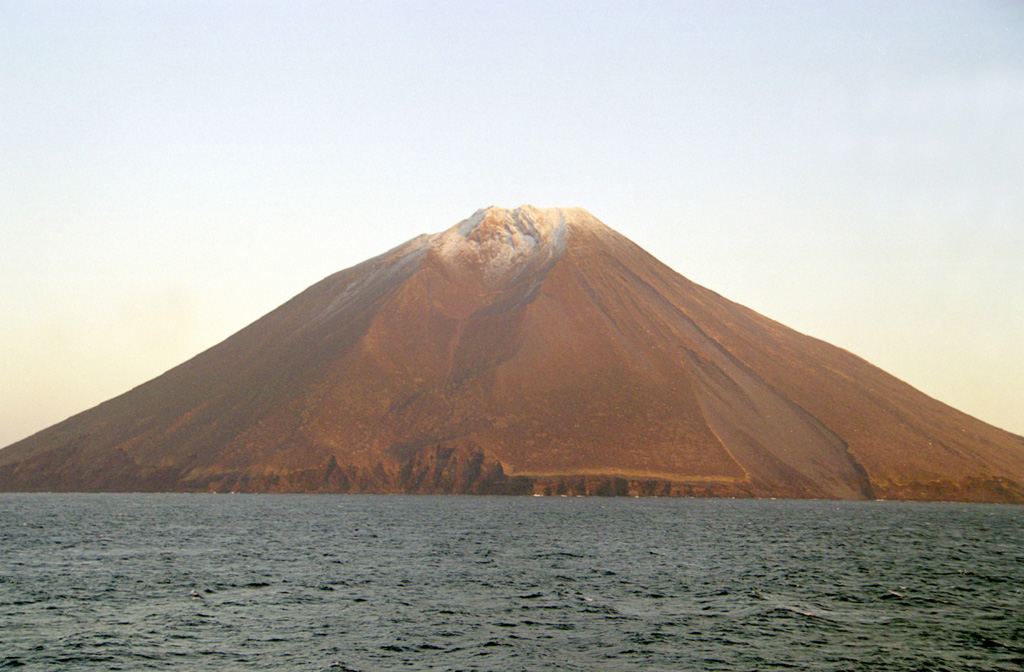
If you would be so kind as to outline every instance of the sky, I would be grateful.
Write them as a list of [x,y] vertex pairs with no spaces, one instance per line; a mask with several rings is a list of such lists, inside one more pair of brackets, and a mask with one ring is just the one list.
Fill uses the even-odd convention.
[[377,255],[419,234],[442,231],[485,206],[583,207],[685,276],[790,327],[845,348],[954,407],[1010,431],[1024,435],[1024,4],[1017,2],[445,2],[77,2],[7,0],[0,4],[0,446],[9,444],[153,378],[225,338],[327,275]]

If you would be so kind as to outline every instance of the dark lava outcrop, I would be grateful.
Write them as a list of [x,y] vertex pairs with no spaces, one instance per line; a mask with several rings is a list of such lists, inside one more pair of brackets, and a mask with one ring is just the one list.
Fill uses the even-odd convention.
[[802,335],[691,282],[582,210],[524,208],[482,210],[445,232],[418,237],[378,257],[329,277],[223,342],[147,383],[0,451],[0,489],[67,491],[212,491],[755,496],[862,499],[876,498],[1024,502],[1024,440],[950,408],[845,351]]

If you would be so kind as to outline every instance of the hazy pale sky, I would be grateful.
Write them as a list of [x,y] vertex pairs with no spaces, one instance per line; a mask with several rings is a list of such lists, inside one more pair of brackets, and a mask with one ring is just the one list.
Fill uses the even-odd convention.
[[0,4],[0,447],[146,381],[225,338],[318,280],[422,233],[441,231],[487,205],[581,206],[694,281],[799,330],[848,349],[942,401],[1011,431],[1024,434],[1024,4],[1017,2],[398,2],[46,2],[7,0]]

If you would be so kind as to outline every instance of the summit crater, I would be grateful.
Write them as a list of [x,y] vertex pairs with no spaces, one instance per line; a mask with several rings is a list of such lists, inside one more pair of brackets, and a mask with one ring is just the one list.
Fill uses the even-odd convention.
[[441,259],[456,269],[476,268],[490,284],[499,283],[529,266],[557,261],[564,252],[570,226],[584,226],[597,219],[582,209],[540,208],[524,205],[514,209],[491,207],[480,210],[434,238],[431,243]]

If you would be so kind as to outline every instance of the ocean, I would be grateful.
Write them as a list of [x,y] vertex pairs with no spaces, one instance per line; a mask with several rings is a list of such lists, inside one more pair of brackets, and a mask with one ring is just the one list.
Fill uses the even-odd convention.
[[0,494],[0,669],[55,670],[349,670],[612,671],[661,670],[1024,670],[1024,507],[917,503],[677,499],[135,494]]

